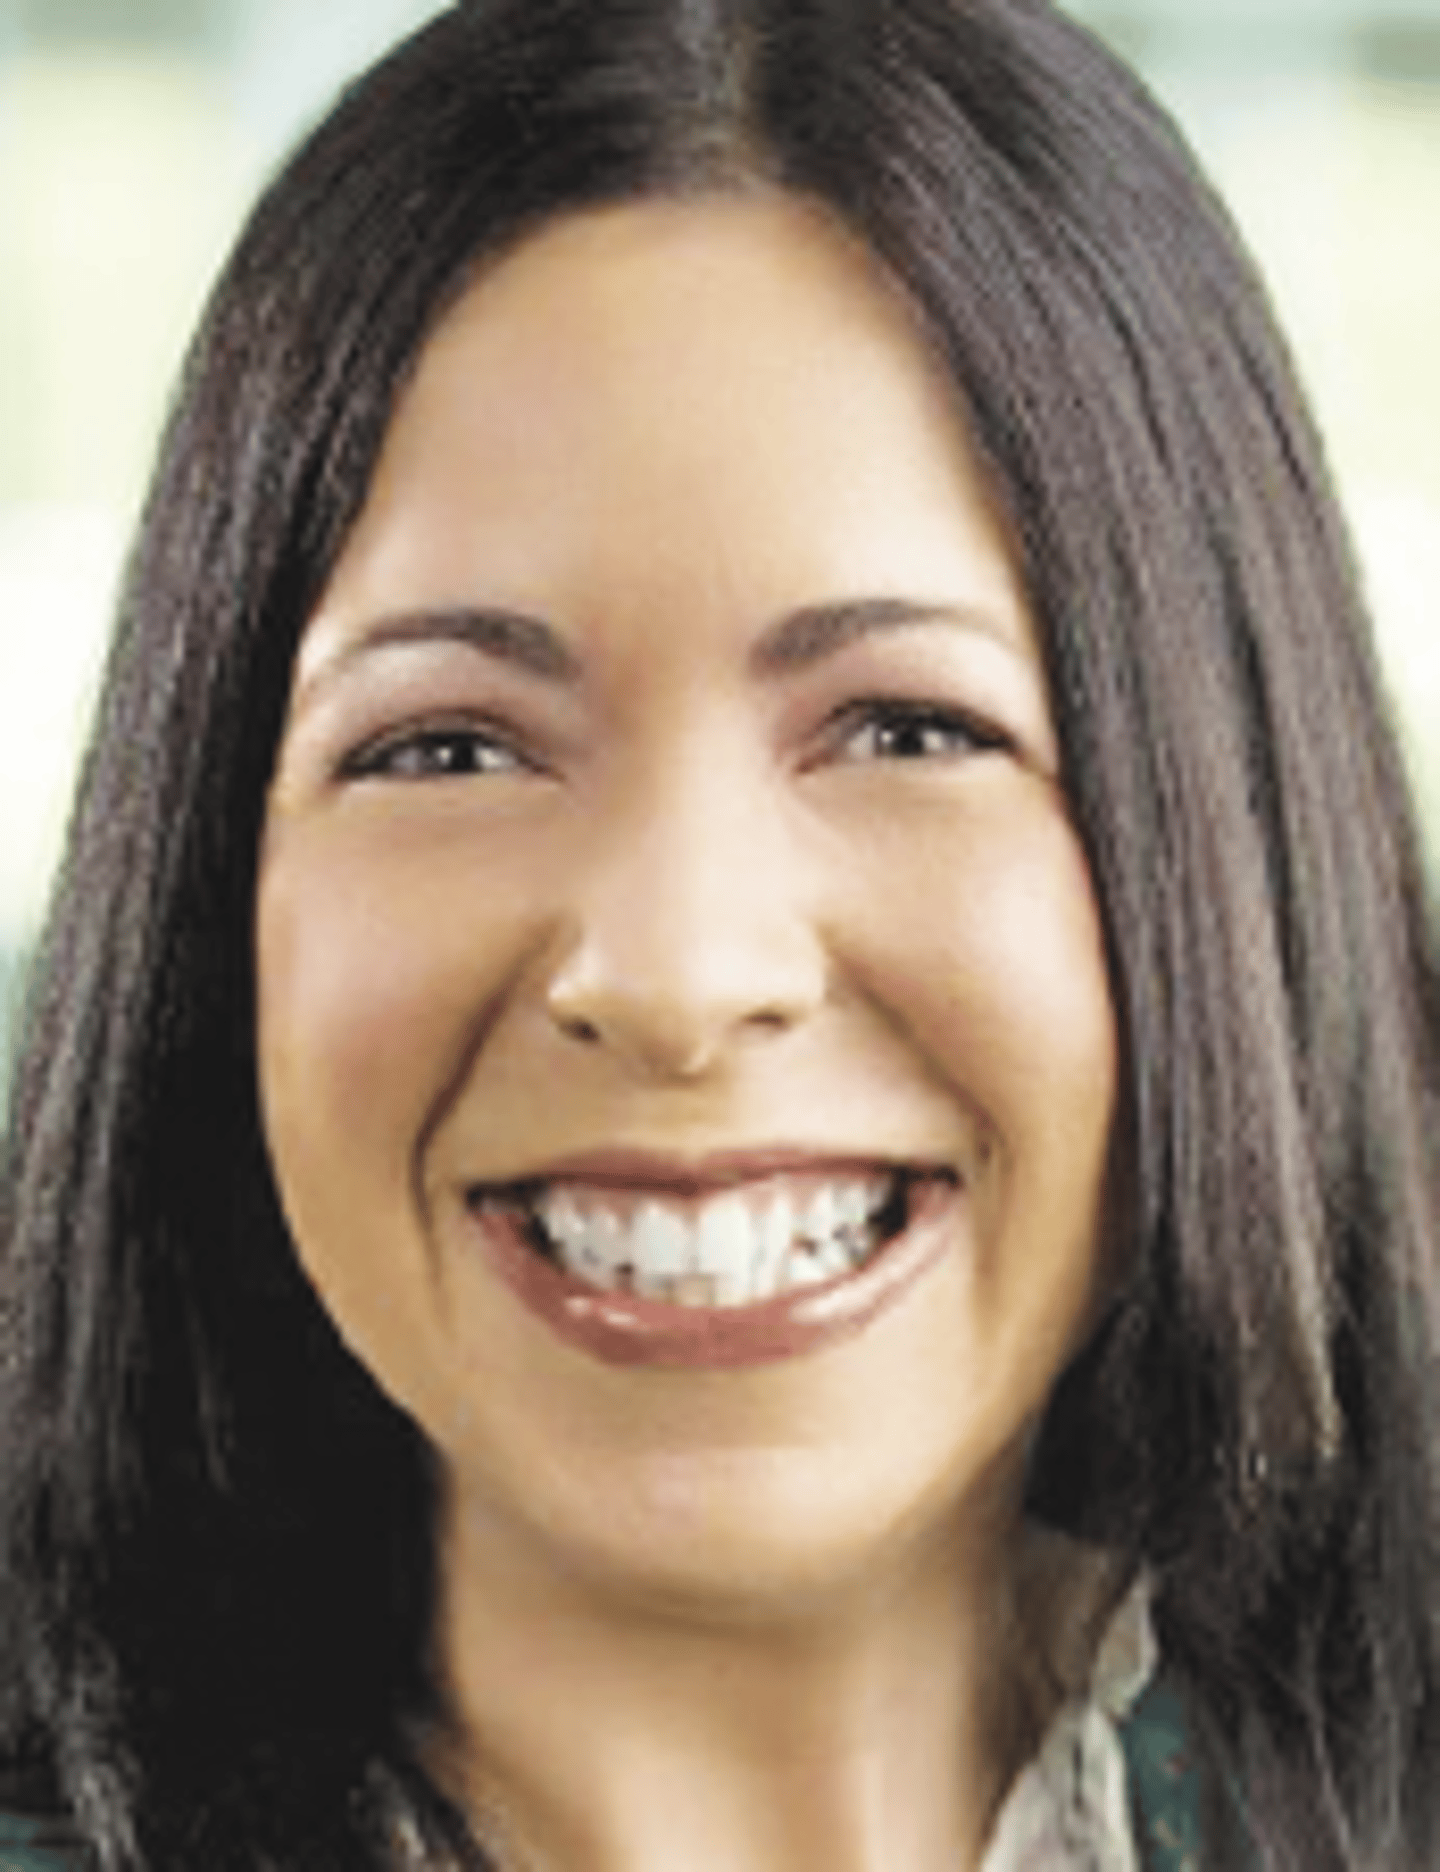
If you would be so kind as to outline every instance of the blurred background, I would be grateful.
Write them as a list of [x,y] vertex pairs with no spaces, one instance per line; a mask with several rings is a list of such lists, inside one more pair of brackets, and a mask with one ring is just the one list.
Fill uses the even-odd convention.
[[[438,10],[434,0],[0,0],[0,1074],[20,964],[43,904],[117,578],[174,370],[208,284],[255,188],[346,75],[403,30]],[[1358,540],[1392,687],[1427,815],[1432,863],[1440,876],[1440,0],[1075,0],[1071,7],[1141,67],[1189,131],[1258,251],[1317,404]]]

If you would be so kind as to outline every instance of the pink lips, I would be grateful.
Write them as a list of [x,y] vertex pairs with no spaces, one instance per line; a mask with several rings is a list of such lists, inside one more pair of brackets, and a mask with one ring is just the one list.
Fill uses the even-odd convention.
[[800,1288],[749,1306],[696,1308],[588,1286],[535,1252],[527,1243],[520,1218],[513,1211],[490,1206],[474,1212],[476,1230],[490,1265],[515,1295],[565,1341],[611,1364],[723,1369],[755,1365],[803,1355],[853,1335],[902,1297],[942,1255],[951,1237],[946,1223],[959,1194],[952,1182],[932,1177],[912,1187],[910,1216],[905,1229],[858,1272],[821,1285]]

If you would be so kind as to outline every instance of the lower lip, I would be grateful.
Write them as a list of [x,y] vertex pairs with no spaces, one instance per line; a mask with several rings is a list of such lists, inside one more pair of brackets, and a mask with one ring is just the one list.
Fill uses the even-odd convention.
[[899,1301],[943,1255],[950,1242],[960,1189],[939,1177],[913,1187],[908,1225],[859,1271],[828,1283],[802,1287],[753,1305],[727,1308],[691,1308],[630,1293],[597,1289],[576,1280],[528,1246],[520,1220],[510,1212],[494,1208],[476,1213],[477,1229],[487,1260],[511,1291],[562,1339],[609,1364],[722,1369],[759,1365],[805,1355],[853,1336]]

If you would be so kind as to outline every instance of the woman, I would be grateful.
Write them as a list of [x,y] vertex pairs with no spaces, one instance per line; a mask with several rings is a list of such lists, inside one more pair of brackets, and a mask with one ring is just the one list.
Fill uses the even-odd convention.
[[1438,1851],[1434,1404],[1440,1005],[1413,830],[1324,467],[1255,282],[1168,126],[1107,54],[1044,6],[1010,0],[485,0],[448,11],[353,88],[271,189],[236,249],[189,362],[142,533],[30,1012],[5,1183],[4,1719],[16,1864],[169,1867],[1129,1866],[1424,1867]]

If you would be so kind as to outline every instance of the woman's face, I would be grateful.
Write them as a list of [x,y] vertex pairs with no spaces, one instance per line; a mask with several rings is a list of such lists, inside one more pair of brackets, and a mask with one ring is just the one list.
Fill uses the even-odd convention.
[[471,288],[431,340],[399,408],[362,515],[303,639],[269,805],[257,906],[261,1082],[269,1145],[300,1256],[343,1336],[437,1450],[452,1515],[477,1552],[660,1591],[795,1592],[859,1578],[921,1537],[1014,1512],[1028,1431],[1103,1298],[1102,1190],[1115,1097],[1117,1043],[1091,885],[1062,790],[1033,622],[951,395],[894,294],[842,235],[797,202],[768,198],[628,206],[554,224]]

